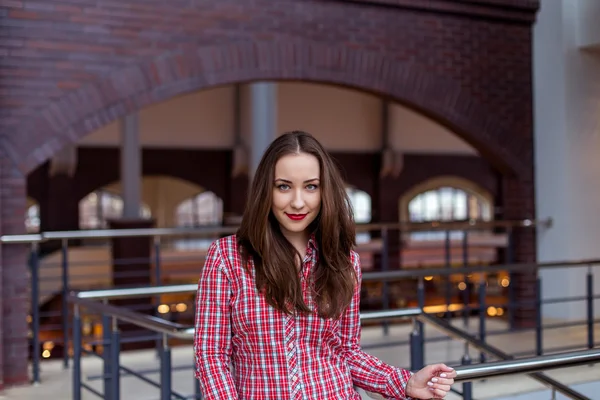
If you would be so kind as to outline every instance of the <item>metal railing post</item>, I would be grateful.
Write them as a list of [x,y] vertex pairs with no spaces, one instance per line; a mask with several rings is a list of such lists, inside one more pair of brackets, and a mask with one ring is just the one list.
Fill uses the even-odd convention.
[[110,391],[111,395],[110,400],[120,400],[120,333],[118,329],[118,322],[117,318],[113,317],[112,322],[111,342],[110,349],[111,380],[111,384]]
[[[446,307],[445,318],[450,320],[451,316],[449,308],[452,301],[452,294],[451,292],[452,288],[451,281],[449,273],[445,278],[445,299]],[[449,272],[451,268],[451,259],[450,236],[450,231],[446,229],[445,234],[445,267]]]
[[[424,310],[425,304],[425,294],[424,279],[423,277],[419,277],[417,293],[417,298],[418,306],[420,310]],[[423,353],[425,346],[425,342],[424,325],[421,321],[417,320],[416,322],[420,337],[420,345]]]
[[420,330],[419,323],[416,319],[413,319],[413,324],[412,329],[410,335],[410,347],[411,371],[417,371],[423,368],[424,364],[424,351],[421,339],[421,334]]
[[[509,329],[514,331],[515,325],[515,319],[514,317],[516,309],[516,295],[514,285],[514,272],[509,270],[508,304],[508,311]],[[506,251],[506,264],[512,264],[514,261],[514,236],[512,228],[508,227],[507,230],[507,239],[508,241]]]
[[[470,320],[469,316],[470,310],[469,305],[470,301],[470,295],[469,274],[465,273],[463,276],[463,280],[465,285],[463,292],[462,290],[463,304],[463,326],[468,329]],[[466,269],[469,265],[468,238],[468,231],[464,230],[463,233],[462,247],[463,247],[463,265]]]
[[543,333],[542,310],[542,295],[541,291],[542,287],[542,280],[538,277],[536,284],[536,319],[535,334],[536,340],[536,355],[541,356],[543,353]]
[[[382,248],[382,252],[381,261],[382,271],[386,271],[389,270],[389,238],[388,229],[384,227],[381,230]],[[382,297],[383,309],[385,310],[389,309],[389,282],[383,282],[382,293]],[[389,333],[389,321],[382,321],[383,331],[384,336],[387,336]]]
[[[155,261],[155,286],[160,286],[162,281],[161,270],[161,236],[154,236],[154,242],[153,242]],[[156,354],[157,358],[160,358],[161,352],[161,341],[160,337],[158,337],[155,344]],[[157,308],[160,304],[161,295],[156,295],[154,298],[155,303],[155,307],[152,314],[156,315],[157,311]]]
[[[104,377],[103,381],[104,391],[105,400],[111,400],[111,377],[112,379],[111,370],[111,347],[112,349],[111,338],[112,323],[110,316],[106,315],[102,315],[102,334],[103,338],[102,342],[103,350],[102,356],[103,360],[103,375]],[[107,304],[108,302],[105,298],[102,303]]]
[[72,376],[73,392],[73,400],[81,400],[82,389],[81,384],[81,358],[82,348],[81,325],[81,319],[79,311],[79,305],[75,304],[74,306],[73,331],[73,347],[74,351],[73,360],[73,372]]
[[[462,392],[463,398],[465,400],[472,400],[472,381],[462,382],[463,394]],[[471,364],[472,362],[471,358],[469,354],[469,344],[465,342],[465,351],[463,356],[461,360],[461,365],[466,366]]]
[[[485,343],[486,337],[486,317],[487,313],[486,298],[486,286],[487,284],[486,279],[482,275],[479,286],[479,302],[480,306],[479,309],[479,339]],[[486,360],[486,355],[483,351],[480,354],[480,362],[484,363]]]
[[588,348],[590,349],[594,348],[594,323],[595,325],[594,316],[594,283],[593,278],[592,267],[591,264],[588,268],[588,272],[586,278],[587,282],[586,288],[587,296],[587,334]]
[[168,340],[168,336],[165,334],[163,334],[162,342],[161,355],[160,369],[161,395],[160,400],[171,400],[172,392],[172,377],[171,354],[171,350],[169,346]]
[[62,239],[62,244],[61,248],[62,256],[62,320],[63,342],[64,349],[63,352],[63,362],[65,370],[69,365],[69,325],[68,323],[69,319],[67,298],[69,291],[69,283],[68,260],[68,239]]
[[33,384],[40,384],[40,322],[39,299],[39,245],[36,241],[31,244],[30,264],[31,272],[31,298],[32,350],[32,366]]

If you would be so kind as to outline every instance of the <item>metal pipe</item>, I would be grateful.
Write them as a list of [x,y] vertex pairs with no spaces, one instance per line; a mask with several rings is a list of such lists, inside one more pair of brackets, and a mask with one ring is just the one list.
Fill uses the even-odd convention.
[[189,326],[173,323],[160,318],[145,314],[138,313],[131,310],[97,302],[85,299],[81,299],[71,295],[67,299],[71,302],[85,308],[104,315],[110,315],[113,319],[113,330],[115,325],[114,321],[120,320],[134,324],[138,326],[162,333],[168,334],[171,336],[186,339],[190,338],[184,332]]
[[181,285],[169,285],[148,287],[126,288],[117,289],[95,290],[73,293],[70,295],[82,299],[120,299],[134,297],[142,297],[150,295],[185,293],[195,292],[197,290],[198,286],[194,284],[185,284]]
[[[389,242],[388,229],[384,227],[381,231],[382,248],[381,259],[381,270],[386,271],[390,269],[389,260],[389,251],[390,253]],[[384,310],[388,310],[389,308],[390,297],[389,282],[383,282],[382,293],[382,301]],[[382,321],[383,328],[383,332],[384,336],[388,336],[389,332],[389,321]]]
[[510,360],[500,361],[474,365],[462,366],[456,368],[457,376],[454,382],[464,382],[478,380],[486,378],[501,376],[527,373],[590,364],[600,362],[600,349],[539,356],[523,359]]
[[72,378],[73,392],[72,396],[73,400],[81,400],[82,396],[82,391],[81,380],[82,376],[81,369],[82,340],[81,331],[81,318],[79,312],[79,308],[76,304],[74,308],[73,328],[73,348],[74,352],[73,359],[73,371]]
[[61,323],[62,323],[63,343],[63,367],[66,369],[69,365],[69,320],[68,316],[69,314],[67,297],[69,292],[69,265],[68,258],[69,254],[68,249],[68,239],[62,239],[61,249],[62,277],[62,300],[61,298],[62,313],[63,317]]
[[[405,278],[415,278],[429,276],[445,276],[451,274],[460,274],[476,272],[486,272],[491,274],[498,271],[510,271],[517,270],[521,271],[530,269],[545,268],[563,268],[567,266],[576,267],[586,267],[592,264],[600,264],[600,259],[588,260],[568,262],[542,263],[530,263],[506,265],[488,266],[474,266],[466,268],[452,268],[450,271],[446,268],[418,269],[385,271],[379,272],[365,272],[362,276],[363,282],[372,281],[380,281],[399,280]],[[197,290],[197,285],[193,284],[185,285],[173,285],[138,288],[116,289],[99,290],[80,292],[76,294],[77,297],[89,299],[134,297],[144,295],[155,295],[171,293],[189,293]]]
[[39,243],[32,243],[30,263],[31,267],[31,289],[32,337],[32,366],[33,380],[34,384],[40,384],[40,320],[39,297]]
[[[161,318],[139,313],[123,308],[107,304],[103,304],[86,298],[81,298],[76,295],[69,295],[68,301],[104,315],[109,315],[114,318],[140,326],[154,331],[183,339],[190,339],[190,334],[194,331],[189,326],[175,323],[165,320]],[[405,318],[418,316],[421,312],[421,308],[409,308],[405,309],[369,312],[361,314],[361,320],[372,320],[392,318]],[[153,287],[147,287],[145,288],[138,288],[137,295],[144,296],[150,294],[142,291],[156,289]]]
[[111,375],[110,400],[120,400],[120,333],[116,326],[113,326],[113,329],[111,333],[110,360],[111,370]]
[[[202,235],[219,235],[236,232],[238,228],[234,226],[228,227],[217,226],[213,227],[179,228],[154,228],[132,229],[114,229],[63,231],[46,232],[38,234],[18,235],[0,235],[0,243],[23,243],[42,242],[50,240],[75,239],[101,239],[117,237],[169,236]],[[357,231],[381,230],[386,227],[388,230],[401,229],[406,232],[413,231],[475,230],[498,227],[526,227],[531,228],[539,226],[546,227],[551,226],[553,220],[549,218],[544,220],[507,220],[456,222],[440,222],[436,221],[415,223],[413,222],[356,224]]]
[[163,346],[160,353],[160,371],[161,393],[160,400],[171,400],[172,396],[172,379],[171,350],[168,344],[168,340],[167,335],[163,335]]
[[[600,350],[590,350],[568,353],[551,355],[529,359],[513,360],[511,356],[438,318],[422,313],[420,308],[393,310],[365,313],[361,316],[361,320],[369,320],[399,317],[415,317],[422,323],[428,323],[439,329],[449,336],[461,340],[478,349],[506,361],[500,362],[481,364],[474,366],[457,367],[458,376],[456,381],[467,381],[508,374],[528,373],[533,378],[553,388],[570,398],[585,400],[586,398],[577,392],[536,371],[546,369],[559,368],[592,363],[600,361]],[[171,336],[189,340],[193,338],[194,328],[177,324],[158,318],[71,295],[67,300],[78,305],[112,317],[113,322],[118,319],[144,327],[163,334],[163,337]],[[118,377],[118,354],[119,333],[114,325],[112,334],[110,350],[112,367],[110,373],[111,377],[112,395],[118,399],[118,382],[114,382]],[[155,288],[144,288],[148,291]],[[420,361],[415,357],[414,362]]]
[[[426,314],[421,314],[418,318],[424,322],[429,324],[451,337],[468,342],[470,345],[480,350],[503,360],[513,360],[512,356],[495,347],[488,344],[451,325],[445,321]],[[527,374],[531,377],[541,383],[555,389],[564,395],[572,399],[585,400],[590,400],[574,390],[551,378],[539,372],[534,372]],[[480,365],[489,365],[487,363]]]
[[586,287],[587,297],[586,301],[587,305],[587,334],[588,348],[594,348],[594,278],[591,266],[588,266],[588,272],[586,278]]
[[362,276],[362,281],[387,281],[429,276],[445,276],[457,274],[468,274],[476,272],[484,272],[492,274],[502,271],[519,271],[521,272],[530,270],[560,268],[571,267],[586,267],[591,264],[596,265],[600,264],[600,259],[591,259],[587,260],[550,262],[546,263],[521,263],[498,265],[481,265],[471,266],[467,268],[461,267],[454,267],[449,270],[445,268],[434,268],[422,269],[418,268],[402,270],[397,270],[377,272],[365,272]]
[[365,321],[378,319],[395,318],[401,318],[414,317],[420,315],[422,311],[420,308],[414,307],[416,308],[408,308],[402,309],[381,311],[377,311],[361,313],[360,317],[361,321]]

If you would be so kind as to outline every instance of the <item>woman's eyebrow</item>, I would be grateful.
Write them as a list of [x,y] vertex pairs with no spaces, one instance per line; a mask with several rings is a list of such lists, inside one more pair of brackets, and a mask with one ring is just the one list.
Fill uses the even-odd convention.
[[[292,183],[292,181],[286,179],[280,178],[276,178],[275,181],[281,181],[285,183]],[[305,180],[304,183],[314,182],[315,181],[319,181],[319,178],[313,178],[311,179]]]

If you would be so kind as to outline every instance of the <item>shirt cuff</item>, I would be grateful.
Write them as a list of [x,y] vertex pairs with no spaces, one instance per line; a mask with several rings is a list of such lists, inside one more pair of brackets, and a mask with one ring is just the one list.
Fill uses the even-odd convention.
[[407,395],[406,390],[407,385],[410,379],[414,375],[410,370],[398,368],[391,376],[388,385],[388,392],[393,393],[398,397],[392,397],[389,399],[404,400],[417,400]]

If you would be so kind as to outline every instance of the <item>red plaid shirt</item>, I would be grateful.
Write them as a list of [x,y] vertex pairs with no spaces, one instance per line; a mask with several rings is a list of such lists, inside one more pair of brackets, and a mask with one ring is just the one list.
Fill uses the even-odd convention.
[[[359,316],[360,284],[356,289],[351,304],[339,319],[324,319],[316,315],[287,315],[271,307],[257,292],[253,273],[249,273],[242,265],[234,235],[218,240],[210,246],[198,286],[194,344],[196,371],[204,398],[208,400],[261,399],[286,400],[313,400],[318,399],[361,400],[354,386],[394,399],[408,399],[404,390],[411,375],[409,371],[388,365],[362,351],[360,347],[360,320]],[[315,308],[307,282],[319,254],[315,243],[311,238],[302,266],[301,279],[304,298],[309,307]],[[360,281],[361,273],[359,255],[352,251],[351,258]]]

